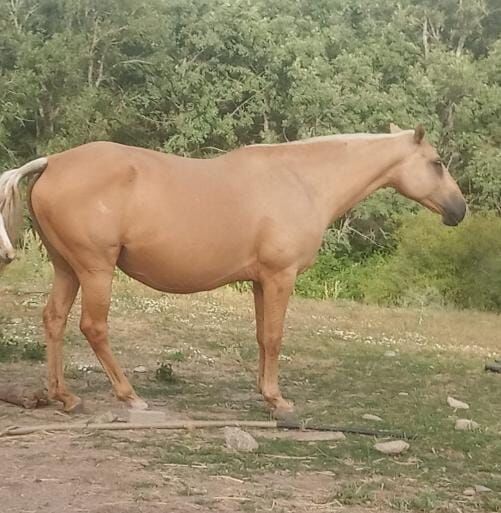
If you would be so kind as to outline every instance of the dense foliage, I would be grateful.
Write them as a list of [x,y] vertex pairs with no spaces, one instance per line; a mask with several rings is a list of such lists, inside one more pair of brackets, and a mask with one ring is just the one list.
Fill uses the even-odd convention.
[[355,299],[387,305],[410,306],[423,306],[427,305],[442,306],[450,305],[460,308],[471,308],[501,311],[501,220],[491,213],[470,216],[456,229],[445,229],[432,214],[422,212],[416,216],[405,216],[395,233],[396,247],[390,254],[375,253],[360,263],[337,258],[328,253],[321,254],[316,266],[298,280],[298,290],[300,294],[321,298],[332,297]]
[[[57,151],[91,140],[106,139],[189,155],[208,155],[248,143],[280,141],[341,132],[386,132],[390,120],[406,128],[422,122],[457,178],[473,210],[501,211],[501,10],[497,0],[9,0],[0,0],[0,168],[43,154]],[[303,293],[338,295],[340,285],[332,291],[328,281],[342,282],[376,259],[397,258],[406,235],[400,228],[401,215],[417,209],[411,203],[387,192],[376,195],[349,214],[328,233],[319,264],[298,286]],[[387,298],[382,294],[355,289],[350,296]],[[445,229],[425,224],[440,239]]]

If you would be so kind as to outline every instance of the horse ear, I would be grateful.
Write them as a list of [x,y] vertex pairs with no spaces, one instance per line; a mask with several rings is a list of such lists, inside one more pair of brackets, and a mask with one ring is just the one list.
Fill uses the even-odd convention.
[[415,129],[414,136],[414,141],[418,144],[420,144],[421,143],[423,139],[425,134],[425,130],[423,126],[424,125],[418,124]]
[[402,132],[402,129],[395,124],[394,123],[390,123],[390,133],[395,133]]

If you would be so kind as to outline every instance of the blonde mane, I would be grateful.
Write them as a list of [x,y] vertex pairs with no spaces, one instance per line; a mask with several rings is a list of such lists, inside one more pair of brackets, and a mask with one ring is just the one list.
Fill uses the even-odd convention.
[[368,141],[383,139],[391,139],[400,137],[404,135],[409,135],[414,133],[414,130],[404,130],[396,133],[389,133],[377,134],[365,133],[339,134],[318,136],[292,141],[288,141],[284,143],[264,144],[255,144],[247,146],[249,147],[271,147],[283,145],[298,145],[340,141],[362,140],[365,139]]

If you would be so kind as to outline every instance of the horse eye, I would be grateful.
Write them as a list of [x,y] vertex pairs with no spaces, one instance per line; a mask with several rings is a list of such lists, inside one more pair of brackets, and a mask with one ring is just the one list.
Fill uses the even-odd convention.
[[433,164],[439,169],[437,169],[441,174],[443,171],[443,163],[441,159],[437,159],[433,161]]

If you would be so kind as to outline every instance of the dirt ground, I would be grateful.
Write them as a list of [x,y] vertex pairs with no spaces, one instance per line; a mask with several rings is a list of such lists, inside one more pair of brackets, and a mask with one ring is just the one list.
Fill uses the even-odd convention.
[[[212,511],[231,512],[239,509],[241,504],[250,503],[254,510],[255,502],[264,503],[262,511],[290,511],[305,512],[314,509],[329,511],[341,509],[340,505],[324,503],[315,506],[315,502],[327,494],[335,477],[322,475],[310,476],[306,480],[300,475],[293,476],[273,474],[246,481],[226,476],[209,476],[195,468],[166,469],[161,473],[146,471],[140,461],[120,455],[119,451],[87,448],[82,438],[65,434],[55,437],[33,438],[22,442],[13,440],[2,444],[2,458],[0,495],[2,499],[2,511],[17,513],[40,512],[49,513],[80,512],[93,513],[138,512],[153,513],[162,512],[183,513],[191,511]],[[263,501],[263,497],[270,496],[270,487],[279,488],[283,497]],[[342,508],[342,511],[362,512],[361,508]],[[186,495],[179,494],[181,488],[187,490]]]
[[[289,338],[281,358],[283,386],[296,400],[303,420],[350,424],[358,422],[365,411],[386,417],[382,427],[416,429],[421,436],[405,457],[387,458],[373,451],[374,438],[353,436],[344,441],[313,442],[271,437],[250,429],[261,445],[256,454],[240,455],[225,447],[222,430],[196,431],[45,432],[15,437],[0,437],[0,512],[11,513],[206,512],[318,512],[366,513],[405,511],[447,513],[501,511],[501,463],[492,452],[498,451],[501,428],[498,378],[479,372],[482,359],[494,357],[501,320],[494,316],[472,313],[467,317],[456,312],[392,311],[347,304],[293,300],[288,318]],[[134,290],[119,291],[110,315],[113,347],[137,390],[155,410],[164,410],[170,418],[233,418],[263,420],[270,418],[254,388],[255,348],[251,298],[232,291],[186,298],[141,295]],[[78,316],[73,313],[66,338],[66,374],[70,385],[85,401],[87,413],[68,417],[56,403],[37,410],[26,410],[0,402],[0,432],[8,426],[85,421],[110,411],[124,417],[127,411],[113,398],[108,382],[78,330]],[[46,294],[7,288],[0,289],[0,335],[19,346],[41,339],[40,312]],[[45,381],[45,363],[14,358],[0,363],[0,384],[19,383],[34,389]],[[449,427],[457,417],[443,404],[448,393],[478,405],[469,414],[489,429],[479,434],[455,437]],[[175,370],[173,383],[159,383],[154,370],[166,362]],[[477,483],[489,486],[491,495],[467,497],[462,490]],[[146,366],[145,373],[133,372],[138,365]]]
[[[97,513],[140,513],[207,511],[227,512],[240,511],[341,511],[345,513],[363,513],[376,510],[345,506],[330,497],[339,484],[339,477],[333,471],[305,472],[275,471],[242,478],[224,474],[212,474],[207,466],[202,464],[164,464],[159,468],[151,468],[147,457],[134,457],[127,445],[142,444],[145,440],[155,438],[156,442],[172,439],[183,440],[187,443],[193,442],[191,434],[162,432],[133,432],[112,433],[44,433],[1,439],[0,491],[1,511],[12,513],[59,513],[74,512]],[[77,422],[90,416],[81,415],[67,419],[52,407],[34,411],[24,411],[14,406],[1,405],[1,429],[14,425],[38,424],[68,421]],[[226,451],[221,432],[196,435],[204,438],[209,437],[219,441],[222,451]],[[119,409],[115,409],[116,414],[125,413]]]

